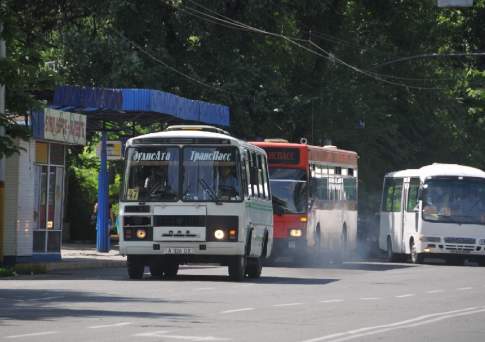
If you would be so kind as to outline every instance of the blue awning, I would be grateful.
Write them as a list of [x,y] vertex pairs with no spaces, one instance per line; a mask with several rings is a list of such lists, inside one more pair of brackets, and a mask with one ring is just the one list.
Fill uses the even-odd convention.
[[181,120],[196,121],[204,123],[228,127],[230,123],[229,107],[224,105],[214,104],[202,101],[188,99],[169,93],[157,90],[147,89],[139,89],[125,88],[121,89],[101,88],[93,88],[73,86],[58,86],[55,91],[53,106],[57,107],[81,109],[83,112],[102,111],[134,112],[139,113],[144,112],[170,115]]

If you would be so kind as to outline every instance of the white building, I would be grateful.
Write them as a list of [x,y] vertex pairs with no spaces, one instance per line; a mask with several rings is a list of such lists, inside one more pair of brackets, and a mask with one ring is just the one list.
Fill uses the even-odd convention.
[[65,160],[66,146],[76,144],[84,145],[86,141],[86,119],[84,115],[47,109],[43,112],[33,114],[32,119],[33,137],[27,141],[17,140],[17,144],[21,148],[21,152],[6,159],[4,210],[4,232],[0,236],[0,244],[2,244],[3,264],[14,264],[20,262],[43,261],[51,261],[60,260],[63,227],[65,171]]

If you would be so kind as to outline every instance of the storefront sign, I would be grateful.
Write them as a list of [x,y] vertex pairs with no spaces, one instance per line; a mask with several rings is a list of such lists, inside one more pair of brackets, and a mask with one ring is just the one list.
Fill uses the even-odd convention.
[[86,145],[86,117],[85,115],[46,108],[44,112],[44,139],[62,142],[67,144]]

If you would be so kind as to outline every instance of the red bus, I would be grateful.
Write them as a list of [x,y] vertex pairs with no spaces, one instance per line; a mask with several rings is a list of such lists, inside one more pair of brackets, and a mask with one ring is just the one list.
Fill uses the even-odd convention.
[[268,139],[263,142],[252,142],[267,151],[270,183],[273,200],[274,220],[273,249],[272,256],[273,260],[283,257],[291,257],[296,263],[313,251],[325,256],[330,256],[333,261],[339,262],[356,247],[357,233],[357,164],[358,156],[356,152],[338,149],[334,146],[316,146],[304,144],[290,143],[281,139]]

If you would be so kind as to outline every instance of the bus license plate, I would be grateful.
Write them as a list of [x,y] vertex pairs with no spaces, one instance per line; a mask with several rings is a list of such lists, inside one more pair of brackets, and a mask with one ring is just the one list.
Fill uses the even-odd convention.
[[290,240],[288,246],[290,249],[295,249],[296,247],[296,241],[294,241]]
[[165,250],[165,254],[175,254],[179,255],[192,254],[194,253],[194,248],[166,248]]

